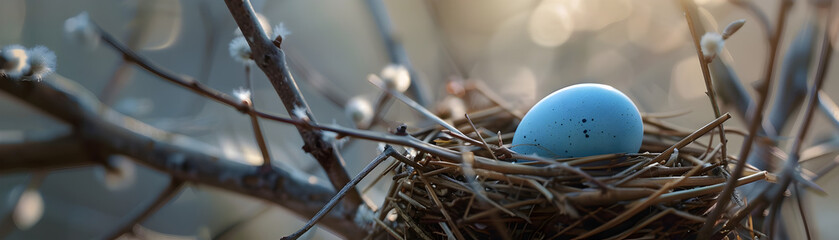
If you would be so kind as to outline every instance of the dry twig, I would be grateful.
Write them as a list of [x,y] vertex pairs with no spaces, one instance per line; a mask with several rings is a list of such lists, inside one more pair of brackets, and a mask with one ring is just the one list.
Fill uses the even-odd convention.
[[743,143],[738,159],[740,159],[731,174],[726,186],[720,194],[715,208],[708,214],[706,223],[699,232],[698,239],[706,239],[710,236],[717,220],[726,209],[733,193],[735,186],[735,181],[741,176],[746,163],[745,159],[748,157],[759,130],[762,125],[764,111],[763,111],[769,96],[769,91],[773,77],[775,61],[781,37],[786,21],[786,17],[792,4],[791,0],[782,0],[778,10],[777,21],[775,25],[775,29],[769,40],[769,52],[763,77],[757,88],[758,92],[758,98],[757,105],[750,108],[750,115],[749,134]]
[[[252,57],[256,64],[266,75],[274,87],[289,115],[299,118],[307,117],[311,123],[315,123],[314,117],[305,100],[301,94],[291,73],[287,66],[285,54],[279,45],[281,40],[272,42],[257,24],[258,21],[249,0],[225,0],[231,14],[241,30],[252,50]],[[323,132],[316,129],[306,128],[298,125],[297,129],[304,142],[303,150],[311,154],[318,162],[326,172],[332,185],[337,189],[342,187],[349,182],[350,178],[343,166],[343,160],[332,142],[324,141]],[[355,189],[350,189],[347,195],[347,207],[355,208],[362,203],[360,193]],[[295,111],[303,111],[306,116],[295,116]]]

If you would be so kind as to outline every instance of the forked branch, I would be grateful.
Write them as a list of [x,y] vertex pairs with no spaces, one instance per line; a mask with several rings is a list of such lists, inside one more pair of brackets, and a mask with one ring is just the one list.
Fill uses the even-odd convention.
[[[275,89],[288,113],[297,118],[306,118],[313,123],[316,123],[313,115],[301,93],[287,65],[285,54],[280,47],[281,39],[272,41],[260,27],[252,6],[248,0],[225,0],[229,10],[248,42],[252,50],[252,57],[257,66],[264,72]],[[344,162],[333,143],[324,139],[322,131],[297,125],[297,129],[304,142],[303,150],[311,154],[319,163],[325,171],[335,189],[340,189],[351,180],[344,167]],[[352,189],[346,194],[347,207],[354,208],[362,203],[360,195],[357,189]],[[306,116],[296,116],[303,112]]]

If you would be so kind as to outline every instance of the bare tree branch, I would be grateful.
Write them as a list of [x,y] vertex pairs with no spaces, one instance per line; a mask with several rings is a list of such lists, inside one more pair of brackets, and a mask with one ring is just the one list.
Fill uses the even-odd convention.
[[[225,0],[227,6],[249,44],[252,50],[252,58],[267,76],[283,103],[290,116],[295,116],[294,111],[305,111],[306,116],[312,123],[316,123],[312,113],[300,92],[287,64],[285,54],[279,47],[282,38],[272,42],[257,24],[258,21],[249,0]],[[297,125],[297,129],[304,142],[303,150],[313,155],[325,171],[335,189],[339,189],[349,182],[350,178],[345,169],[343,160],[332,142],[324,140],[322,131],[315,129],[307,128]],[[346,198],[347,207],[354,208],[363,203],[357,189],[351,189]]]
[[411,63],[406,51],[402,44],[398,40],[394,31],[384,3],[380,0],[367,0],[367,4],[375,21],[387,50],[388,56],[390,61],[403,66],[407,68],[410,75],[411,81],[409,89],[416,99],[418,103],[424,106],[428,106],[430,102],[428,94],[420,80],[419,75]]
[[[71,81],[55,76],[49,80],[41,82],[22,82],[0,76],[0,89],[38,109],[71,125],[82,142],[87,146],[94,146],[86,149],[101,151],[101,153],[126,155],[152,168],[165,172],[175,178],[185,181],[217,187],[238,193],[274,202],[306,218],[313,216],[336,193],[329,186],[318,183],[310,183],[307,176],[297,173],[292,169],[279,163],[274,165],[271,172],[260,172],[258,166],[253,166],[220,157],[214,148],[185,136],[165,132],[131,118],[122,115],[106,107],[88,92]],[[355,210],[339,206],[319,223],[338,234],[348,238],[359,238],[363,235],[352,220],[355,216]],[[17,160],[3,158],[0,162],[4,169],[9,165],[5,161],[20,162]],[[61,164],[58,158],[50,162]]]
[[[686,0],[682,0],[681,4],[685,12],[686,20],[688,24],[689,32],[691,33],[695,48],[698,58],[706,87],[706,93],[709,98],[716,118],[719,118],[721,114],[711,77],[709,66],[709,58],[714,56],[705,56],[700,45],[700,37],[697,30],[694,26],[694,22],[691,13],[688,9],[690,3]],[[719,124],[719,136],[721,144],[721,156],[727,156],[727,141],[725,133],[724,124]],[[725,162],[726,157],[723,157],[723,161]],[[709,142],[709,150],[711,146]]]
[[[808,90],[806,98],[806,107],[803,112],[804,116],[802,123],[796,131],[794,140],[791,147],[787,161],[781,171],[779,184],[772,186],[773,190],[764,192],[765,198],[771,198],[771,207],[774,209],[770,213],[768,225],[773,226],[776,221],[784,197],[784,193],[788,188],[790,184],[795,184],[793,176],[797,174],[800,156],[800,152],[804,140],[811,125],[818,99],[818,93],[822,86],[829,66],[831,61],[833,50],[829,35],[824,33],[821,45],[822,47],[819,57],[819,61],[813,84]],[[774,228],[767,228],[772,229],[769,233],[770,239],[774,236]],[[827,20],[831,19],[832,14],[828,14]],[[829,22],[824,29],[829,29]],[[808,230],[807,235],[809,239],[810,234]]]
[[[773,77],[776,56],[781,38],[781,33],[783,32],[787,15],[792,4],[791,0],[782,0],[778,10],[778,14],[774,31],[769,40],[769,54],[767,60],[763,78],[757,87],[758,93],[758,100],[755,106],[750,106],[750,114],[749,134],[742,144],[741,151],[738,159],[747,159],[755,141],[759,129],[761,129],[764,113],[764,109],[770,93],[769,90],[771,86]],[[706,223],[700,230],[698,235],[698,239],[705,239],[711,236],[715,223],[726,209],[736,186],[735,181],[742,176],[746,161],[738,161],[726,186],[720,194],[716,206],[707,216]],[[695,8],[690,9],[695,11]]]

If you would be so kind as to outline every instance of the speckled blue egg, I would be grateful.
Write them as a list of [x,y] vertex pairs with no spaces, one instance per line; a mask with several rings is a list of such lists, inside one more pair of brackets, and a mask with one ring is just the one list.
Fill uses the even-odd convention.
[[608,85],[588,83],[565,87],[543,98],[528,111],[516,129],[511,149],[521,154],[536,154],[543,157],[552,158],[562,158],[579,157],[615,153],[635,153],[639,151],[643,136],[643,123],[639,112],[632,100],[618,90]]

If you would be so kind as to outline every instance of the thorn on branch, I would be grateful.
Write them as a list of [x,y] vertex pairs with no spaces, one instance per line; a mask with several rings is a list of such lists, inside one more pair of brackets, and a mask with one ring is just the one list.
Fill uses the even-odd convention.
[[398,126],[395,131],[394,134],[400,136],[404,136],[408,135],[407,130],[407,125],[403,123]]
[[283,36],[279,36],[272,41],[273,45],[277,47],[277,48],[281,48],[283,38],[281,37]]

